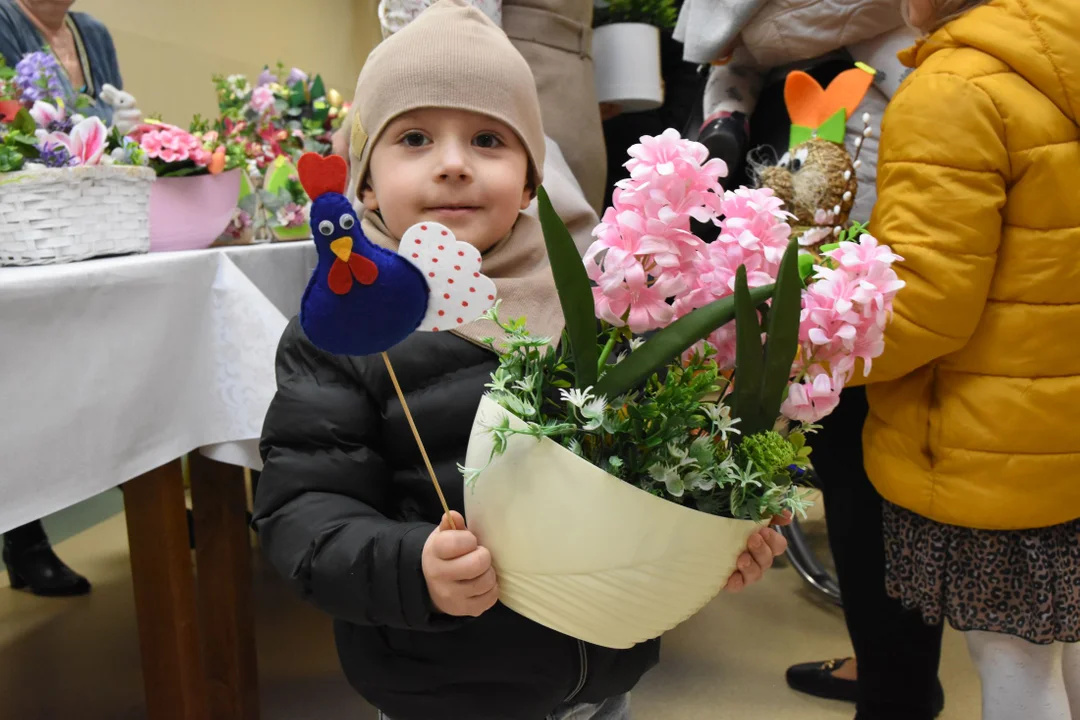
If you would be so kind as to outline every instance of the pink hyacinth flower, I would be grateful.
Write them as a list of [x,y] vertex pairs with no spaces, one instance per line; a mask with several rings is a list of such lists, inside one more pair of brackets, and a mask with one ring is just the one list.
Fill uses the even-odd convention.
[[832,412],[837,407],[844,384],[842,377],[836,372],[832,376],[820,370],[816,376],[790,386],[788,396],[781,405],[781,413],[786,417],[797,422],[810,423],[817,422]]

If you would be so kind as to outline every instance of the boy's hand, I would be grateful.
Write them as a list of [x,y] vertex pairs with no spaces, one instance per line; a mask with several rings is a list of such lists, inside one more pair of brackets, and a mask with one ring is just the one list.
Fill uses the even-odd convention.
[[[764,572],[772,566],[774,558],[786,552],[787,540],[770,526],[751,535],[748,542],[748,550],[741,555],[737,562],[737,569],[729,578],[724,589],[729,592],[739,592],[746,587],[759,581],[763,576]],[[790,524],[792,518],[788,511],[784,515],[773,518],[771,525],[782,526]]]
[[[475,535],[469,530],[452,530],[448,516],[444,515],[441,524],[428,538],[422,551],[422,567],[429,592],[436,609],[447,615],[477,617],[492,607],[498,601],[498,587],[490,553],[487,549],[480,546]],[[460,513],[452,511],[453,527],[465,528],[466,524]]]

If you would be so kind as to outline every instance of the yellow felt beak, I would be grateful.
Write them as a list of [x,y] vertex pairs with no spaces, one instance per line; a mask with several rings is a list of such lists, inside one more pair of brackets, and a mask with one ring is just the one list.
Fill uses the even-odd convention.
[[353,239],[348,236],[344,236],[335,240],[330,243],[330,248],[334,254],[344,262],[348,262],[352,253],[353,243]]

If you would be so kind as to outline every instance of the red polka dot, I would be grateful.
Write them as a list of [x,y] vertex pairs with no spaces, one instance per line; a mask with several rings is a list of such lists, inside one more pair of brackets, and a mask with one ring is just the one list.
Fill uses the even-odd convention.
[[458,254],[459,257],[464,257],[465,253],[463,251],[459,251]]
[[470,292],[476,293],[476,289],[473,287],[470,287]]
[[445,315],[445,311],[441,310],[437,312],[440,317]]
[[444,293],[444,299],[450,299],[450,294],[448,293]]
[[444,236],[446,236],[448,235],[448,231],[444,230],[440,233]]
[[438,261],[438,258],[432,258],[432,262],[435,263],[439,262]]
[[451,284],[455,283],[454,282],[454,280],[452,279],[448,279],[448,283]]
[[434,332],[438,332],[439,330],[439,328],[437,327],[433,327],[432,330]]
[[415,244],[420,244],[423,242],[419,239],[416,239],[415,242]]
[[430,272],[429,275],[430,278],[434,278],[435,277],[435,273],[434,272]]
[[438,250],[443,251],[445,249],[444,246],[440,245],[438,246]]
[[464,322],[463,318],[459,318],[461,317],[457,318],[457,322],[458,324],[462,324]]
[[474,273],[474,278],[479,278],[480,276],[481,275],[477,272],[478,273]]
[[423,225],[421,227],[422,232],[423,231],[427,231],[428,227],[429,226]]
[[417,253],[413,253],[412,256],[413,258],[417,258],[419,257]]
[[455,265],[454,267],[455,271],[460,271],[461,269],[462,268],[458,265]]
[[495,296],[493,295],[489,295],[488,298],[488,300],[492,301],[495,300]]
[[468,307],[468,302],[466,301],[462,301],[462,306],[464,307]]

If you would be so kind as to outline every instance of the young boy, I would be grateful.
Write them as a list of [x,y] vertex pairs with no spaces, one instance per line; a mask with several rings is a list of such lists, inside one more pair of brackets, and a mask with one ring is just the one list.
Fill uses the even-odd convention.
[[[657,641],[621,651],[592,646],[538,625],[497,603],[498,583],[488,550],[480,546],[461,515],[463,486],[455,465],[464,458],[477,405],[498,359],[477,341],[495,329],[482,321],[449,333],[416,333],[388,353],[453,512],[453,527],[443,514],[381,358],[332,356],[311,345],[294,319],[282,339],[278,359],[278,391],[266,419],[262,448],[265,465],[256,497],[255,520],[267,556],[303,597],[334,617],[337,646],[345,674],[358,692],[392,720],[589,720],[628,719],[628,692],[658,659]],[[363,229],[372,241],[393,249],[408,226],[425,219],[441,222],[484,253],[483,272],[495,280],[506,317],[526,316],[534,334],[559,338],[563,322],[538,222],[523,212],[543,178],[544,139],[535,84],[526,62],[485,14],[458,1],[443,0],[373,51],[356,86],[351,189],[365,209]],[[757,580],[784,546],[780,535],[768,530],[755,538],[728,586],[734,590]]]

